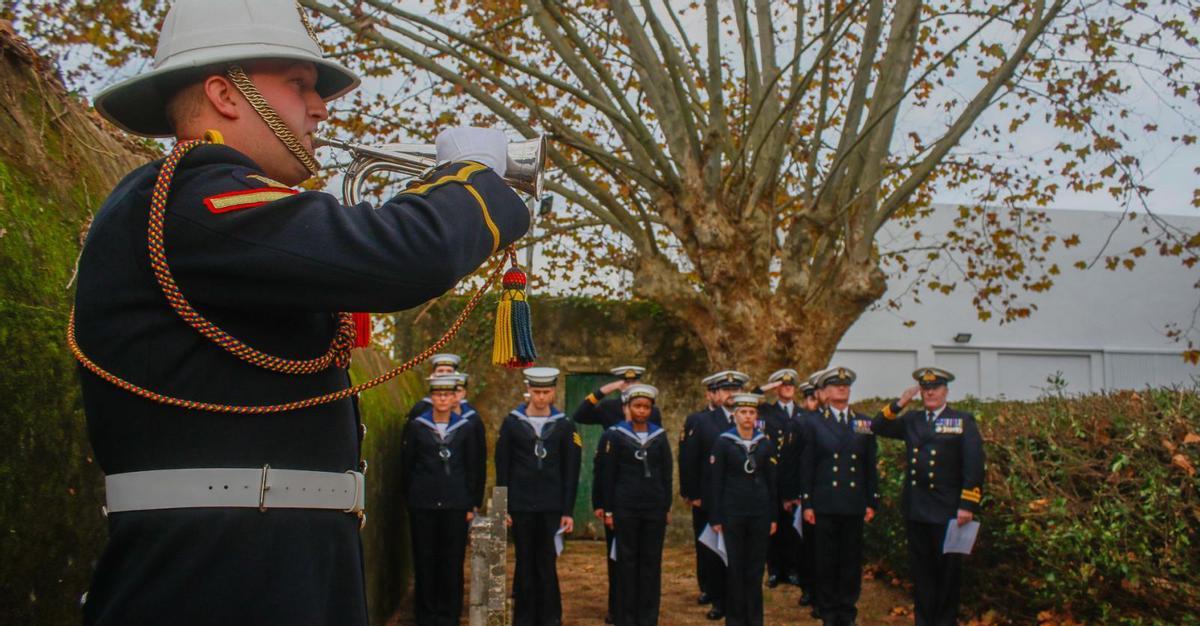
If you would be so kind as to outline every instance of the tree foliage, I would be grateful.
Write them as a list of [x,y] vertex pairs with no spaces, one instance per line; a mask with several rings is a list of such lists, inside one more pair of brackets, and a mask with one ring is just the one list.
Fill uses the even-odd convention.
[[[395,3],[382,0],[299,0],[310,13],[328,52],[368,77],[368,85],[338,108],[337,132],[369,142],[429,140],[438,128],[455,123],[505,126],[526,137],[547,134],[553,168],[547,188],[567,204],[540,220],[533,238],[548,263],[538,276],[569,276],[600,294],[623,290],[659,302],[692,323],[714,363],[730,363],[774,345],[762,360],[779,364],[807,345],[801,367],[822,365],[850,323],[885,293],[887,273],[916,269],[907,296],[970,289],[980,318],[1010,322],[1032,314],[1035,294],[1049,288],[1064,269],[1046,261],[1053,246],[1078,246],[1078,236],[1054,232],[1042,210],[1065,193],[1109,193],[1145,231],[1146,245],[1079,260],[1081,267],[1131,268],[1147,252],[1173,256],[1190,268],[1197,262],[1200,237],[1180,230],[1150,210],[1141,155],[1152,141],[1191,146],[1198,100],[1196,29],[1200,4],[1189,0],[1150,2],[1115,0],[897,1],[871,0],[632,2],[628,0],[504,0]],[[55,0],[29,5],[6,0],[5,11],[45,46],[81,55],[64,64],[68,77],[85,85],[150,55],[154,22],[166,11],[164,1]],[[969,194],[947,237],[920,236],[937,193]],[[891,223],[914,231],[918,244],[892,250],[878,243],[877,232]],[[1186,320],[1166,331],[1195,349],[1197,324]],[[1161,119],[1149,119],[1137,99],[1151,94]],[[1045,137],[1045,146],[1025,146],[1017,137]],[[613,270],[621,281],[587,280]]]

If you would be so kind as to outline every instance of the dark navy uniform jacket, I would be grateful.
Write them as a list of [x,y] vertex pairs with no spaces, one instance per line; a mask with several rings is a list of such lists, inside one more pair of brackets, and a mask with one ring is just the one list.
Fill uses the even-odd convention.
[[777,449],[778,461],[777,471],[779,494],[782,499],[794,499],[788,494],[794,494],[797,490],[795,477],[797,464],[794,441],[796,437],[792,416],[801,410],[797,403],[792,402],[790,414],[778,401],[771,403],[763,403],[759,405],[759,429],[772,440]]
[[664,429],[654,423],[648,423],[647,439],[642,441],[630,422],[622,422],[605,431],[598,445],[597,466],[598,485],[601,496],[597,507],[608,511],[667,512],[671,507],[673,463],[669,440]]
[[710,524],[724,524],[730,517],[754,517],[761,516],[774,518],[778,500],[777,483],[777,450],[774,444],[765,434],[756,430],[749,440],[742,440],[735,427],[723,433],[717,439],[709,459],[712,486],[709,491],[712,502],[708,509]]
[[[515,512],[558,512],[563,516],[573,516],[581,463],[582,440],[570,419],[556,408],[551,407],[551,415],[539,434],[525,414],[526,405],[522,404],[507,416],[501,425],[494,455],[496,475],[496,486],[508,486],[508,509]],[[540,459],[536,455],[539,439],[545,452],[544,458]]]
[[710,459],[714,447],[720,435],[732,427],[732,418],[726,416],[722,407],[715,407],[700,416],[696,421],[694,429],[687,434],[688,443],[681,451],[681,468],[686,465],[693,474],[689,476],[689,480],[695,480],[695,494],[692,499],[700,499],[703,510],[711,512],[712,467]]
[[[449,164],[426,178],[436,186],[401,194],[381,206],[343,206],[329,193],[284,191],[282,199],[243,207],[204,200],[273,190],[253,161],[225,145],[201,145],[181,160],[172,185],[165,220],[166,259],[183,294],[212,322],[261,351],[287,358],[313,358],[326,352],[336,326],[336,311],[393,311],[411,307],[440,294],[529,227],[528,209],[490,169],[450,183],[468,164]],[[212,508],[125,512],[109,515],[109,543],[97,567],[84,611],[87,624],[139,624],[143,623],[366,624],[359,519],[339,511]],[[347,388],[348,372],[335,367],[310,375],[280,375],[243,362],[191,329],[170,307],[151,272],[146,248],[149,195],[161,162],[137,168],[118,185],[95,216],[80,261],[76,299],[77,340],[85,354],[112,373],[145,388],[184,399],[242,405],[284,403]],[[82,398],[95,457],[105,474],[176,468],[273,468],[343,472],[359,468],[360,426],[355,403],[350,399],[280,414],[232,415],[174,408],[138,398],[81,369]]]
[[486,442],[479,437],[470,416],[452,412],[444,438],[439,432],[432,416],[432,411],[428,411],[406,423],[402,436],[401,463],[403,469],[402,492],[409,507],[423,509],[455,509],[470,510],[481,507],[486,476]]
[[805,450],[801,465],[801,498],[804,509],[813,509],[817,515],[864,515],[866,507],[876,508],[878,499],[877,442],[871,427],[871,418],[847,408],[848,424],[838,424],[832,408],[827,408],[820,417],[809,418],[805,430]]
[[974,415],[945,406],[934,422],[930,423],[925,410],[913,410],[900,415],[901,407],[893,403],[874,418],[871,426],[879,436],[904,440],[907,448],[908,471],[905,477],[902,506],[908,519],[917,522],[943,524],[956,517],[958,508],[979,514],[984,474],[984,453],[981,436]]
[[[624,414],[622,400],[614,398],[601,400],[604,395],[598,387],[583,400],[572,415],[572,419],[576,424],[599,425],[607,429],[626,421]],[[661,426],[662,421],[661,414],[657,406],[653,406],[649,421]]]
[[688,415],[685,419],[680,435],[679,444],[679,464],[680,496],[687,500],[701,499],[700,476],[702,472],[702,463],[707,463],[707,458],[703,456],[693,448],[700,443],[696,433],[700,423],[712,409],[708,408]]

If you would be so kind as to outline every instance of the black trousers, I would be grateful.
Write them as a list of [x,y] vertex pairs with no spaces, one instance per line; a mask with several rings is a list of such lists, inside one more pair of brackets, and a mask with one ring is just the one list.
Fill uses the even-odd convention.
[[781,504],[777,508],[776,512],[777,532],[771,536],[769,553],[767,566],[769,575],[773,575],[783,579],[792,574],[798,573],[799,547],[799,537],[792,526],[792,514],[784,509]]
[[654,626],[658,624],[661,590],[661,571],[662,553],[666,527],[665,512],[625,511],[617,510],[614,515],[614,531],[617,543],[617,560],[616,565],[619,575],[618,612],[614,614],[616,624],[620,626]]
[[763,622],[763,596],[762,584],[770,537],[771,516],[764,515],[755,517],[730,516],[722,527],[728,559],[728,568],[726,574],[726,591],[724,607],[726,616],[725,622],[726,626],[761,626]]
[[514,600],[513,626],[558,626],[562,619],[562,607],[556,567],[556,554],[554,546],[554,536],[561,523],[561,512],[511,512],[512,528],[515,547]]
[[861,592],[864,520],[862,515],[834,515],[817,513],[815,526],[816,556],[817,605],[820,609],[822,618],[826,623],[849,624],[856,619],[857,611],[856,604]]
[[801,587],[811,595],[815,594],[816,584],[816,534],[815,525],[804,522],[803,527],[803,537],[799,541],[799,552],[797,569],[800,579]]
[[699,542],[699,537],[708,522],[708,512],[701,508],[692,507],[693,527],[696,539],[697,576],[701,591],[712,598],[714,609],[723,610],[724,604],[726,565],[717,554]]
[[618,613],[617,599],[619,592],[617,587],[618,583],[615,578],[618,570],[616,563],[612,560],[609,557],[616,538],[615,532],[604,525],[605,543],[605,554],[607,578],[607,588],[608,592],[607,601],[607,613],[615,619]]
[[409,516],[415,581],[414,588],[415,621],[418,626],[458,626],[462,610],[464,583],[463,569],[468,533],[467,510],[441,510],[409,508]]
[[948,524],[929,524],[910,521],[906,523],[910,563],[914,584],[915,622],[916,626],[952,626],[956,624],[960,597],[962,555],[941,553]]

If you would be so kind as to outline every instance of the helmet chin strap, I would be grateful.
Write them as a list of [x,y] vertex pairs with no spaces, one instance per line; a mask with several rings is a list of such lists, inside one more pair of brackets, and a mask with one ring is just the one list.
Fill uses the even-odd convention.
[[243,96],[280,141],[289,151],[313,176],[319,172],[320,167],[311,154],[300,142],[291,130],[282,120],[246,74],[240,65],[231,65],[227,71],[227,75]]

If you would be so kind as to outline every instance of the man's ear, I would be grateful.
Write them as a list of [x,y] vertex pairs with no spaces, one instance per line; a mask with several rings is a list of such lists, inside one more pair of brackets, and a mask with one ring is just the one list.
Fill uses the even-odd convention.
[[214,74],[205,79],[203,84],[205,97],[213,108],[223,117],[232,120],[240,119],[242,110],[240,105],[243,101],[240,94],[228,78],[222,75]]

